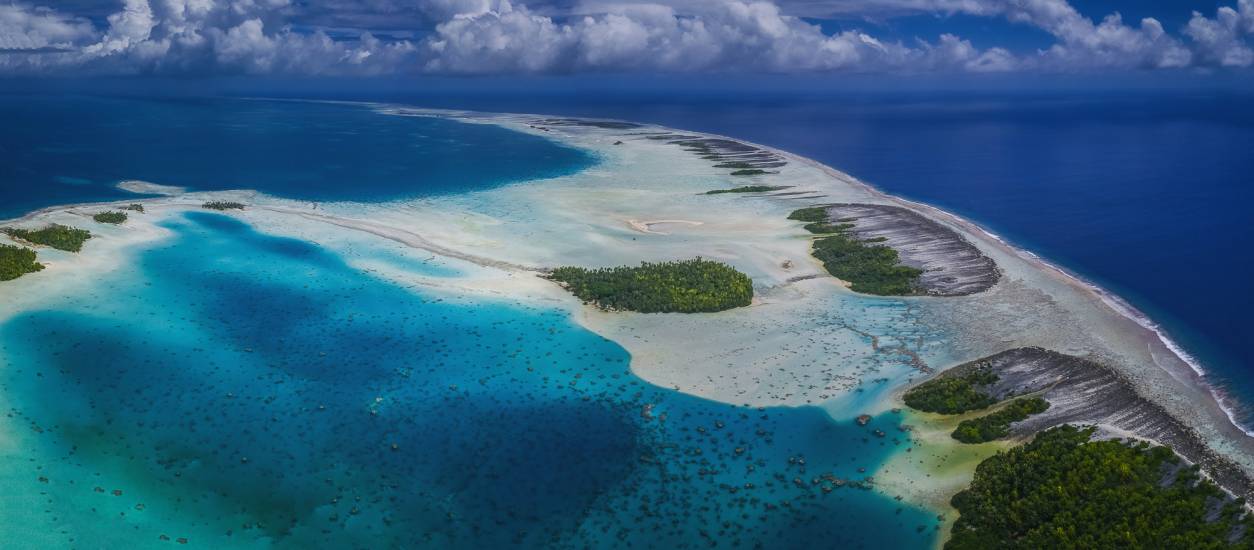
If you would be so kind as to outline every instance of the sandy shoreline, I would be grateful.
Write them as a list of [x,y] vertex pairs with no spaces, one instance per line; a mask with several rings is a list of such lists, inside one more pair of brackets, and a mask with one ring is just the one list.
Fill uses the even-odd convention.
[[[686,132],[682,134],[737,141],[780,156],[790,165],[765,180],[790,186],[780,197],[705,196],[693,193],[730,184],[725,173],[671,145],[630,138],[624,130],[571,127],[542,131],[527,126],[543,115],[495,115],[370,105],[379,110],[421,116],[446,116],[472,123],[497,124],[603,154],[603,164],[571,176],[512,184],[488,191],[371,205],[338,202],[310,212],[307,201],[288,200],[246,190],[181,194],[133,200],[48,207],[0,224],[24,224],[71,219],[74,210],[136,202],[151,210],[121,228],[91,228],[101,234],[77,258],[49,252],[50,270],[0,285],[0,294],[13,288],[25,297],[0,309],[1,318],[20,304],[37,304],[39,292],[56,292],[54,281],[73,280],[89,285],[89,270],[106,268],[128,247],[157,239],[166,233],[154,224],[186,210],[197,210],[202,199],[246,199],[251,208],[232,214],[264,231],[305,239],[334,250],[363,237],[382,239],[483,268],[465,276],[436,281],[389,270],[382,275],[446,292],[481,292],[518,300],[541,300],[568,308],[578,323],[620,344],[632,354],[632,370],[654,384],[733,404],[821,406],[839,423],[864,412],[877,413],[897,406],[901,387],[920,378],[918,363],[941,369],[1017,344],[1054,345],[1065,352],[1091,355],[1126,374],[1144,395],[1196,430],[1218,451],[1254,472],[1254,439],[1239,427],[1204,379],[1203,372],[1168,336],[1119,298],[960,217],[928,205],[897,198],[815,160],[729,137]],[[808,235],[783,216],[789,209],[835,201],[896,204],[950,227],[1010,265],[1010,277],[983,297],[884,299],[854,294],[830,277],[809,254]],[[615,314],[587,308],[535,275],[554,265],[618,265],[698,255],[730,262],[755,279],[755,303],[751,307],[705,316]],[[916,452],[897,455],[918,465],[888,464],[899,473],[884,486],[911,501],[944,510],[943,494],[965,479],[983,451],[965,453],[961,467],[946,467],[949,477],[908,487],[906,478],[937,466]],[[1092,327],[1091,335],[1063,331],[1038,336],[1039,325],[1006,326],[990,313],[988,322],[967,325],[954,321],[1008,304],[1027,312],[1044,307],[1040,326],[1074,324]],[[686,186],[668,183],[682,175]]]

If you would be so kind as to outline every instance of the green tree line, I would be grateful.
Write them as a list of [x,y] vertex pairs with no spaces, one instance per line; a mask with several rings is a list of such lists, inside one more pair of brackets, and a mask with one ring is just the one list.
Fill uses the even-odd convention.
[[648,313],[661,312],[679,312],[684,313],[713,312],[750,305],[753,295],[752,280],[729,265],[697,258],[689,260],[642,264],[638,267],[625,266],[594,269],[578,267],[561,267],[553,270],[547,277],[558,282],[582,300],[608,310],[624,310]]
[[1197,466],[1186,467],[1170,449],[1141,442],[1134,443],[1117,440],[1090,441],[1095,429],[1064,425],[1041,432],[1031,442],[986,459],[977,467],[970,487],[954,496],[951,503],[961,513],[944,548],[948,550],[1025,549],[1218,549],[1254,547],[1254,535],[1240,500],[1231,500],[1213,483],[1199,477]]
[[33,230],[18,228],[3,228],[4,232],[12,237],[34,244],[48,246],[60,250],[72,252],[80,251],[84,242],[92,237],[89,231],[57,224],[52,224],[37,230]]

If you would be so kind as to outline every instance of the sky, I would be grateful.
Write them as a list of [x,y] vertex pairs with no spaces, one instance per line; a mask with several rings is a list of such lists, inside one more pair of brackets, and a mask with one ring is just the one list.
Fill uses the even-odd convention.
[[521,75],[774,75],[880,75],[959,78],[975,75],[1066,75],[1081,79],[1152,73],[1162,79],[1190,79],[1216,75],[1244,81],[1254,77],[1254,0],[554,0],[0,0],[0,77],[102,76],[225,77],[507,77]]

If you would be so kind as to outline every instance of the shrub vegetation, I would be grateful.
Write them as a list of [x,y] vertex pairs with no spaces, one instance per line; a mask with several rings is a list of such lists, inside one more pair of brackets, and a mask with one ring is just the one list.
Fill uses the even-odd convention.
[[127,214],[123,212],[111,211],[99,213],[93,216],[93,220],[100,223],[121,224],[127,220]]
[[1176,549],[1251,548],[1254,544],[1254,532],[1242,510],[1242,500],[1229,501],[1216,485],[1199,477],[1196,467],[1184,467],[1170,449],[1141,442],[1129,443],[1117,440],[1089,441],[1095,430],[1064,425],[1039,433],[1032,442],[986,459],[977,468],[971,486],[953,497],[952,504],[961,513],[944,548],[949,550],[1058,548],[1067,549],[1165,548]]
[[798,209],[789,215],[789,219],[808,222],[804,227],[809,232],[822,235],[813,242],[812,253],[833,276],[849,283],[852,290],[867,294],[891,296],[918,294],[917,281],[923,270],[902,265],[897,251],[885,245],[871,244],[875,241],[861,241],[848,232],[854,226],[849,223],[831,223],[827,221],[826,209],[820,207]]
[[42,270],[44,266],[36,262],[36,252],[26,248],[10,245],[0,244],[0,282],[15,279],[25,274]]
[[53,224],[38,230],[32,230],[16,228],[3,228],[4,232],[12,237],[34,244],[47,246],[64,251],[75,252],[80,251],[84,242],[92,237],[89,231],[57,224]]
[[983,391],[980,387],[992,384],[998,380],[998,376],[986,367],[961,376],[941,376],[925,382],[907,391],[903,398],[906,405],[917,410],[945,414],[958,414],[973,410],[983,409],[995,404],[997,400]]
[[145,211],[143,205],[138,203],[134,203],[120,208],[124,210],[136,211],[142,213]]
[[222,211],[233,209],[238,209],[242,210],[246,207],[243,203],[228,201],[211,201],[203,204],[203,208]]
[[980,443],[990,441],[1004,437],[1009,433],[1010,424],[1026,419],[1031,415],[1043,412],[1049,408],[1049,403],[1043,399],[1038,397],[1014,400],[1000,410],[974,419],[962,421],[951,435],[955,439],[964,443]]
[[655,263],[643,263],[638,267],[627,266],[595,269],[576,267],[563,267],[553,270],[547,277],[560,283],[583,301],[608,310],[627,310],[647,313],[662,312],[677,312],[688,313],[720,311],[749,305],[753,295],[752,282],[749,277],[729,266],[718,262],[697,258],[690,260]]
[[736,170],[730,173],[730,175],[735,176],[747,176],[767,174],[768,172],[764,170],[760,169],[752,168],[744,169]]
[[776,191],[788,188],[787,186],[776,186],[754,185],[752,186],[742,186],[729,189],[720,189],[708,191],[704,194],[711,195],[730,193],[756,193]]

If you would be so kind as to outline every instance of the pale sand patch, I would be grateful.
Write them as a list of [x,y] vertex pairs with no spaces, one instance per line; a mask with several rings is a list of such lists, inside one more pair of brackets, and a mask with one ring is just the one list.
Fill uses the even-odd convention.
[[118,183],[116,187],[123,190],[140,194],[149,194],[169,196],[181,195],[188,191],[185,187],[158,184],[139,180],[126,180]]
[[627,222],[630,227],[642,233],[664,235],[668,235],[669,233],[653,230],[653,226],[667,224],[684,224],[694,226],[702,225],[705,222],[686,220],[656,220],[648,221],[628,220]]

